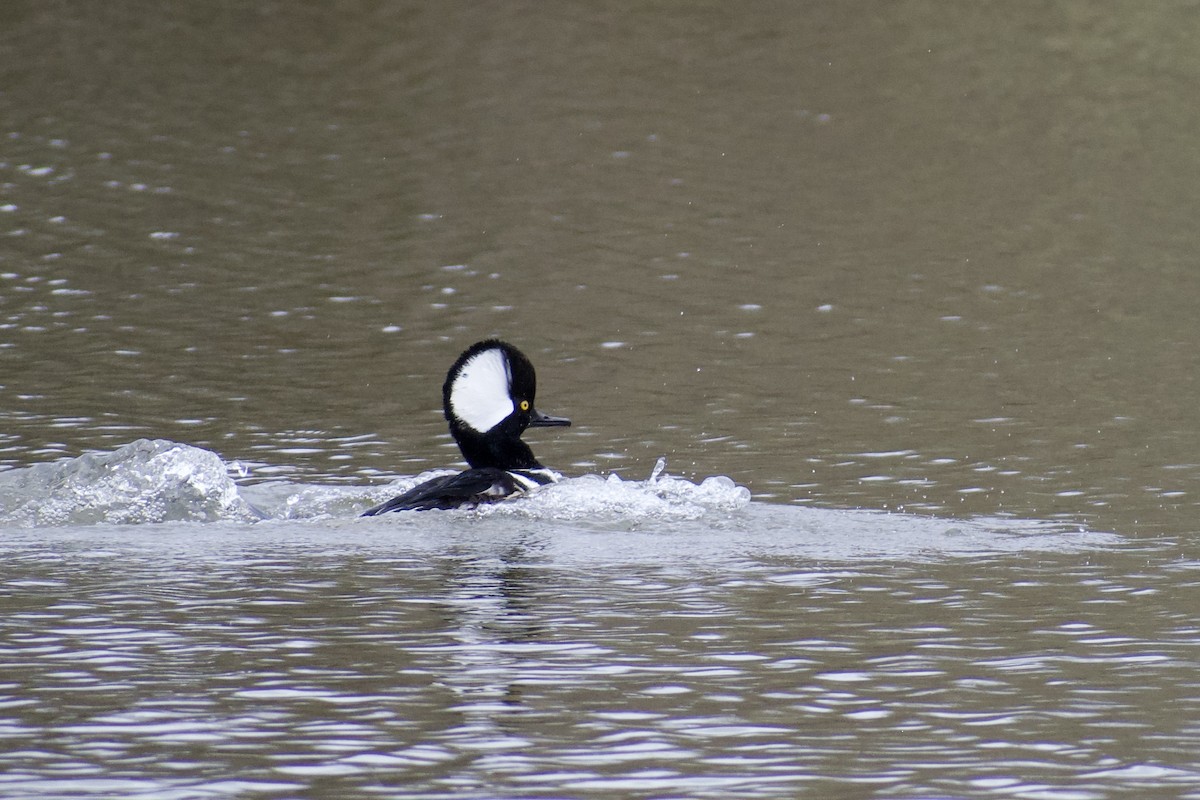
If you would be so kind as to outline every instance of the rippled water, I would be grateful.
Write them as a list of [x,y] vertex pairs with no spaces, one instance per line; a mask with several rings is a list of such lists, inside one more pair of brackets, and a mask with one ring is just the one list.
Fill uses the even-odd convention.
[[[937,3],[619,6],[343,3],[106,6],[0,3],[0,795],[8,797],[1027,797],[1200,796],[1197,576],[1200,337],[1196,171],[1200,21],[1188,5],[1109,8],[1066,0],[1018,10]],[[538,406],[576,425],[528,436],[537,455],[571,479],[520,504],[474,513],[357,520],[357,511],[458,458],[437,407],[444,370],[468,343],[492,334],[515,341],[538,365]]]
[[[643,481],[576,477],[517,501],[473,511],[353,517],[393,489],[277,483],[237,488],[211,454],[167,442],[146,442],[107,456],[0,475],[0,494],[15,511],[0,545],[0,661],[5,667],[0,688],[1,790],[6,797],[398,796],[417,797],[617,796],[621,797],[968,796],[1102,798],[1166,788],[1190,797],[1200,790],[1199,628],[1193,610],[1200,568],[1174,541],[1141,542],[1072,525],[1005,518],[954,520],[866,511],[825,510],[752,502],[726,478],[693,483],[662,473]],[[45,514],[31,518],[13,498],[46,485]],[[99,512],[134,524],[79,524]],[[268,519],[245,521],[250,500]]]
[[441,797],[590,796],[644,797],[981,796],[1100,798],[1164,787],[1191,797],[1200,788],[1195,597],[1200,567],[1195,560],[1147,569],[1164,550],[1073,531],[995,531],[989,536],[926,522],[917,547],[896,547],[888,521],[838,520],[839,513],[784,509],[791,517],[753,513],[632,532],[557,525],[551,532],[523,520],[385,524],[371,520],[310,525],[114,527],[7,536],[5,544],[4,683],[5,797],[371,796]]

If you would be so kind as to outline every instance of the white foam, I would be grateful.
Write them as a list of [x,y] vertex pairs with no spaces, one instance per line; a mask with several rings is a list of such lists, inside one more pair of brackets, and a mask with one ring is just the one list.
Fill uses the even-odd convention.
[[0,522],[24,526],[180,521],[253,520],[259,517],[241,496],[224,463],[214,452],[170,441],[140,439],[109,453],[95,453],[53,463],[41,464],[0,474]]
[[[647,480],[627,480],[615,475],[568,478],[504,501],[456,511],[397,514],[358,520],[359,513],[424,481],[453,471],[437,470],[375,486],[309,485],[280,481],[239,487],[230,476],[240,465],[223,463],[216,453],[166,440],[139,440],[113,451],[0,472],[0,525],[70,527],[117,523],[124,525],[178,521],[216,523],[215,530],[245,532],[247,522],[273,519],[290,538],[302,530],[292,520],[311,521],[322,531],[339,531],[355,544],[375,542],[381,526],[409,539],[422,536],[429,547],[443,547],[448,536],[460,542],[539,533],[556,542],[567,540],[573,558],[613,558],[620,548],[642,559],[692,558],[709,548],[740,556],[752,550],[758,558],[791,557],[831,560],[927,559],[1028,551],[1074,552],[1121,545],[1121,537],[1060,523],[1013,519],[947,519],[861,510],[835,510],[750,502],[750,492],[723,475],[694,482],[667,474],[661,458]],[[599,547],[571,537],[597,533],[619,534]],[[678,550],[678,533],[709,544]]]
[[724,476],[709,477],[698,483],[662,473],[666,463],[661,458],[649,479],[643,481],[625,480],[615,474],[606,476],[592,475],[564,479],[505,502],[479,507],[474,513],[483,516],[514,516],[552,521],[579,520],[636,522],[656,520],[692,520],[713,513],[738,511],[748,505],[751,497],[750,491]]
[[[707,515],[740,510],[750,503],[750,491],[724,476],[706,478],[699,483],[664,474],[665,461],[661,458],[648,480],[626,480],[617,475],[589,475],[569,478],[558,476],[558,482],[530,488],[526,493],[498,502],[448,512],[461,520],[461,514],[480,520],[490,518],[520,518],[550,522],[584,520],[633,528],[643,522],[695,520]],[[335,486],[307,486],[282,483],[242,487],[244,496],[271,519],[331,519],[352,517],[371,506],[387,500],[433,478],[454,473],[448,470],[434,470],[370,488]],[[423,512],[419,515],[386,515],[378,519],[415,519],[423,525],[438,524],[444,517],[443,512]]]

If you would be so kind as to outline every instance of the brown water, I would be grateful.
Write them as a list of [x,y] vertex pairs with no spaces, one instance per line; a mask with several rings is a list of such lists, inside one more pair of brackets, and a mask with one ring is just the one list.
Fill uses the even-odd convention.
[[[90,5],[10,2],[0,8],[0,462],[12,469],[153,436],[202,446],[249,468],[247,479],[359,486],[456,462],[437,404],[445,368],[470,341],[499,334],[521,346],[539,367],[539,407],[574,419],[574,428],[530,435],[536,453],[562,472],[646,477],[660,455],[683,476],[727,475],[753,491],[756,503],[726,522],[581,530],[556,520],[100,527],[5,531],[0,631],[4,758],[10,796],[792,796],[1017,797],[1200,796],[1197,577],[1200,332],[1200,105],[1200,14],[1191,6],[880,4],[316,4]],[[976,515],[1060,522],[1113,536],[1039,544],[1029,529],[997,548],[948,546],[946,527]],[[910,546],[893,546],[890,525],[793,507],[914,511],[931,527]]]

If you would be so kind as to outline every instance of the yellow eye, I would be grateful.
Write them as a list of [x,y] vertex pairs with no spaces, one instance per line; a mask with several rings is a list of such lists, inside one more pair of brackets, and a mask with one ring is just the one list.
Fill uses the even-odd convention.
[[530,404],[528,400],[522,400],[520,403],[520,411],[528,411],[530,408]]

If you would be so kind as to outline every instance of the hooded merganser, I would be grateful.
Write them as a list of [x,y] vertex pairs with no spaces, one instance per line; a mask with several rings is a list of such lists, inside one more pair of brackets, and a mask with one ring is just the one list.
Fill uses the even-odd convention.
[[443,408],[451,434],[471,468],[458,474],[433,478],[394,498],[364,512],[363,516],[371,516],[393,511],[443,509],[496,501],[558,480],[560,476],[539,463],[528,446],[519,438],[527,427],[570,426],[570,420],[543,414],[534,408],[536,381],[534,366],[515,346],[499,340],[491,339],[475,343],[461,354],[450,369],[443,387]]

